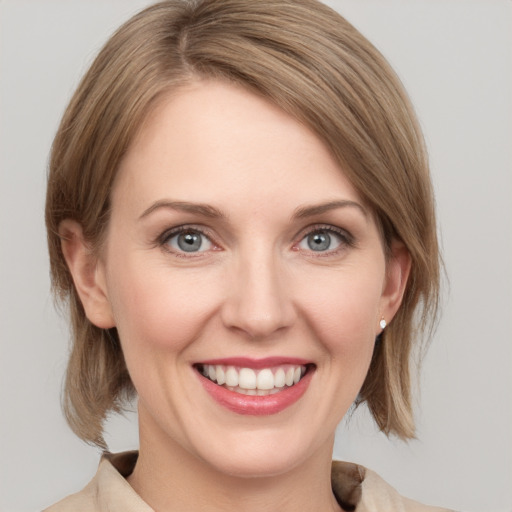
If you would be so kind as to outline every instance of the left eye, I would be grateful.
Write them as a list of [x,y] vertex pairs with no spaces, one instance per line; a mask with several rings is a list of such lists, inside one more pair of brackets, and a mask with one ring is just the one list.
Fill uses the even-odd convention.
[[212,246],[212,242],[201,232],[194,230],[186,230],[169,237],[166,243],[174,250],[178,252],[183,252],[190,253],[208,251]]
[[305,250],[310,250],[316,252],[323,252],[335,250],[341,246],[343,242],[343,239],[341,235],[331,230],[324,229],[320,229],[309,233],[303,238],[299,244],[299,248]]

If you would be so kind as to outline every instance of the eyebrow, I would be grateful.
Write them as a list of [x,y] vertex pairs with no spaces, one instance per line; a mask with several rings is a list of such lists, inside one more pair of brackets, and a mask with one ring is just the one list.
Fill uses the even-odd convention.
[[197,214],[205,217],[225,219],[226,215],[216,208],[208,204],[184,202],[185,201],[175,201],[164,199],[155,202],[140,215],[139,220],[141,220],[157,210],[162,209],[168,209]]
[[354,201],[348,200],[335,200],[315,205],[307,206],[300,207],[295,210],[293,217],[300,219],[322,214],[335,209],[349,207],[358,209],[365,217],[368,217],[368,213],[366,209],[359,203]]
[[[181,201],[175,201],[164,199],[155,202],[140,215],[139,220],[141,220],[157,210],[162,209],[168,209],[197,214],[209,218],[226,219],[227,217],[222,211],[210,205],[201,203],[193,203]],[[366,209],[360,204],[354,201],[346,200],[336,200],[314,205],[300,207],[295,210],[292,218],[300,219],[322,214],[335,209],[350,207],[358,209],[366,218],[368,215]]]

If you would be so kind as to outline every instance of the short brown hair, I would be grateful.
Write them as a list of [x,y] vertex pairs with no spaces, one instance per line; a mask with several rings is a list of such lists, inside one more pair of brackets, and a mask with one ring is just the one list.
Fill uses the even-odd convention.
[[413,109],[397,76],[372,44],[335,11],[314,0],[169,0],[149,7],[133,17],[110,38],[82,80],[65,113],[53,144],[49,169],[46,214],[52,281],[56,295],[69,304],[74,336],[66,378],[63,408],[71,428],[84,440],[105,447],[102,424],[110,411],[120,411],[134,390],[124,361],[116,329],[100,330],[87,319],[62,253],[59,226],[65,218],[80,222],[85,237],[94,249],[100,247],[109,219],[111,190],[119,163],[145,118],[163,96],[200,76],[235,82],[262,96],[310,127],[326,144],[354,186],[374,212],[387,250],[394,239],[402,241],[411,255],[411,272],[401,307],[379,340],[358,401],[367,403],[380,429],[406,439],[414,436],[410,368],[413,343],[436,315],[439,291],[439,259],[432,189],[423,139]]

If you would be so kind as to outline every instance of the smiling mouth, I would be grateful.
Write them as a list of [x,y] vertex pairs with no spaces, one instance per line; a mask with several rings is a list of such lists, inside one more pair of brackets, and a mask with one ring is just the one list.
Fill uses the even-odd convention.
[[307,364],[308,365],[287,364],[258,369],[254,369],[246,367],[231,366],[216,364],[198,364],[194,367],[205,378],[221,387],[242,395],[261,396],[273,395],[297,385],[305,375],[312,369],[313,365]]

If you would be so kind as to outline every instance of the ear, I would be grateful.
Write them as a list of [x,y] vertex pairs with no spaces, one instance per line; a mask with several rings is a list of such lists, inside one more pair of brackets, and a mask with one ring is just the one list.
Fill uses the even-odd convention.
[[88,319],[96,326],[105,329],[114,327],[115,323],[107,293],[104,265],[93,252],[84,238],[81,225],[75,221],[67,219],[60,223],[59,230],[62,251],[68,267],[72,275],[74,283]]
[[[381,301],[380,317],[375,324],[379,325],[380,320],[384,319],[386,323],[390,322],[398,310],[401,305],[411,267],[411,258],[408,250],[402,242],[394,240],[391,245],[391,254],[387,260],[386,275]],[[379,329],[378,333],[383,329]]]

